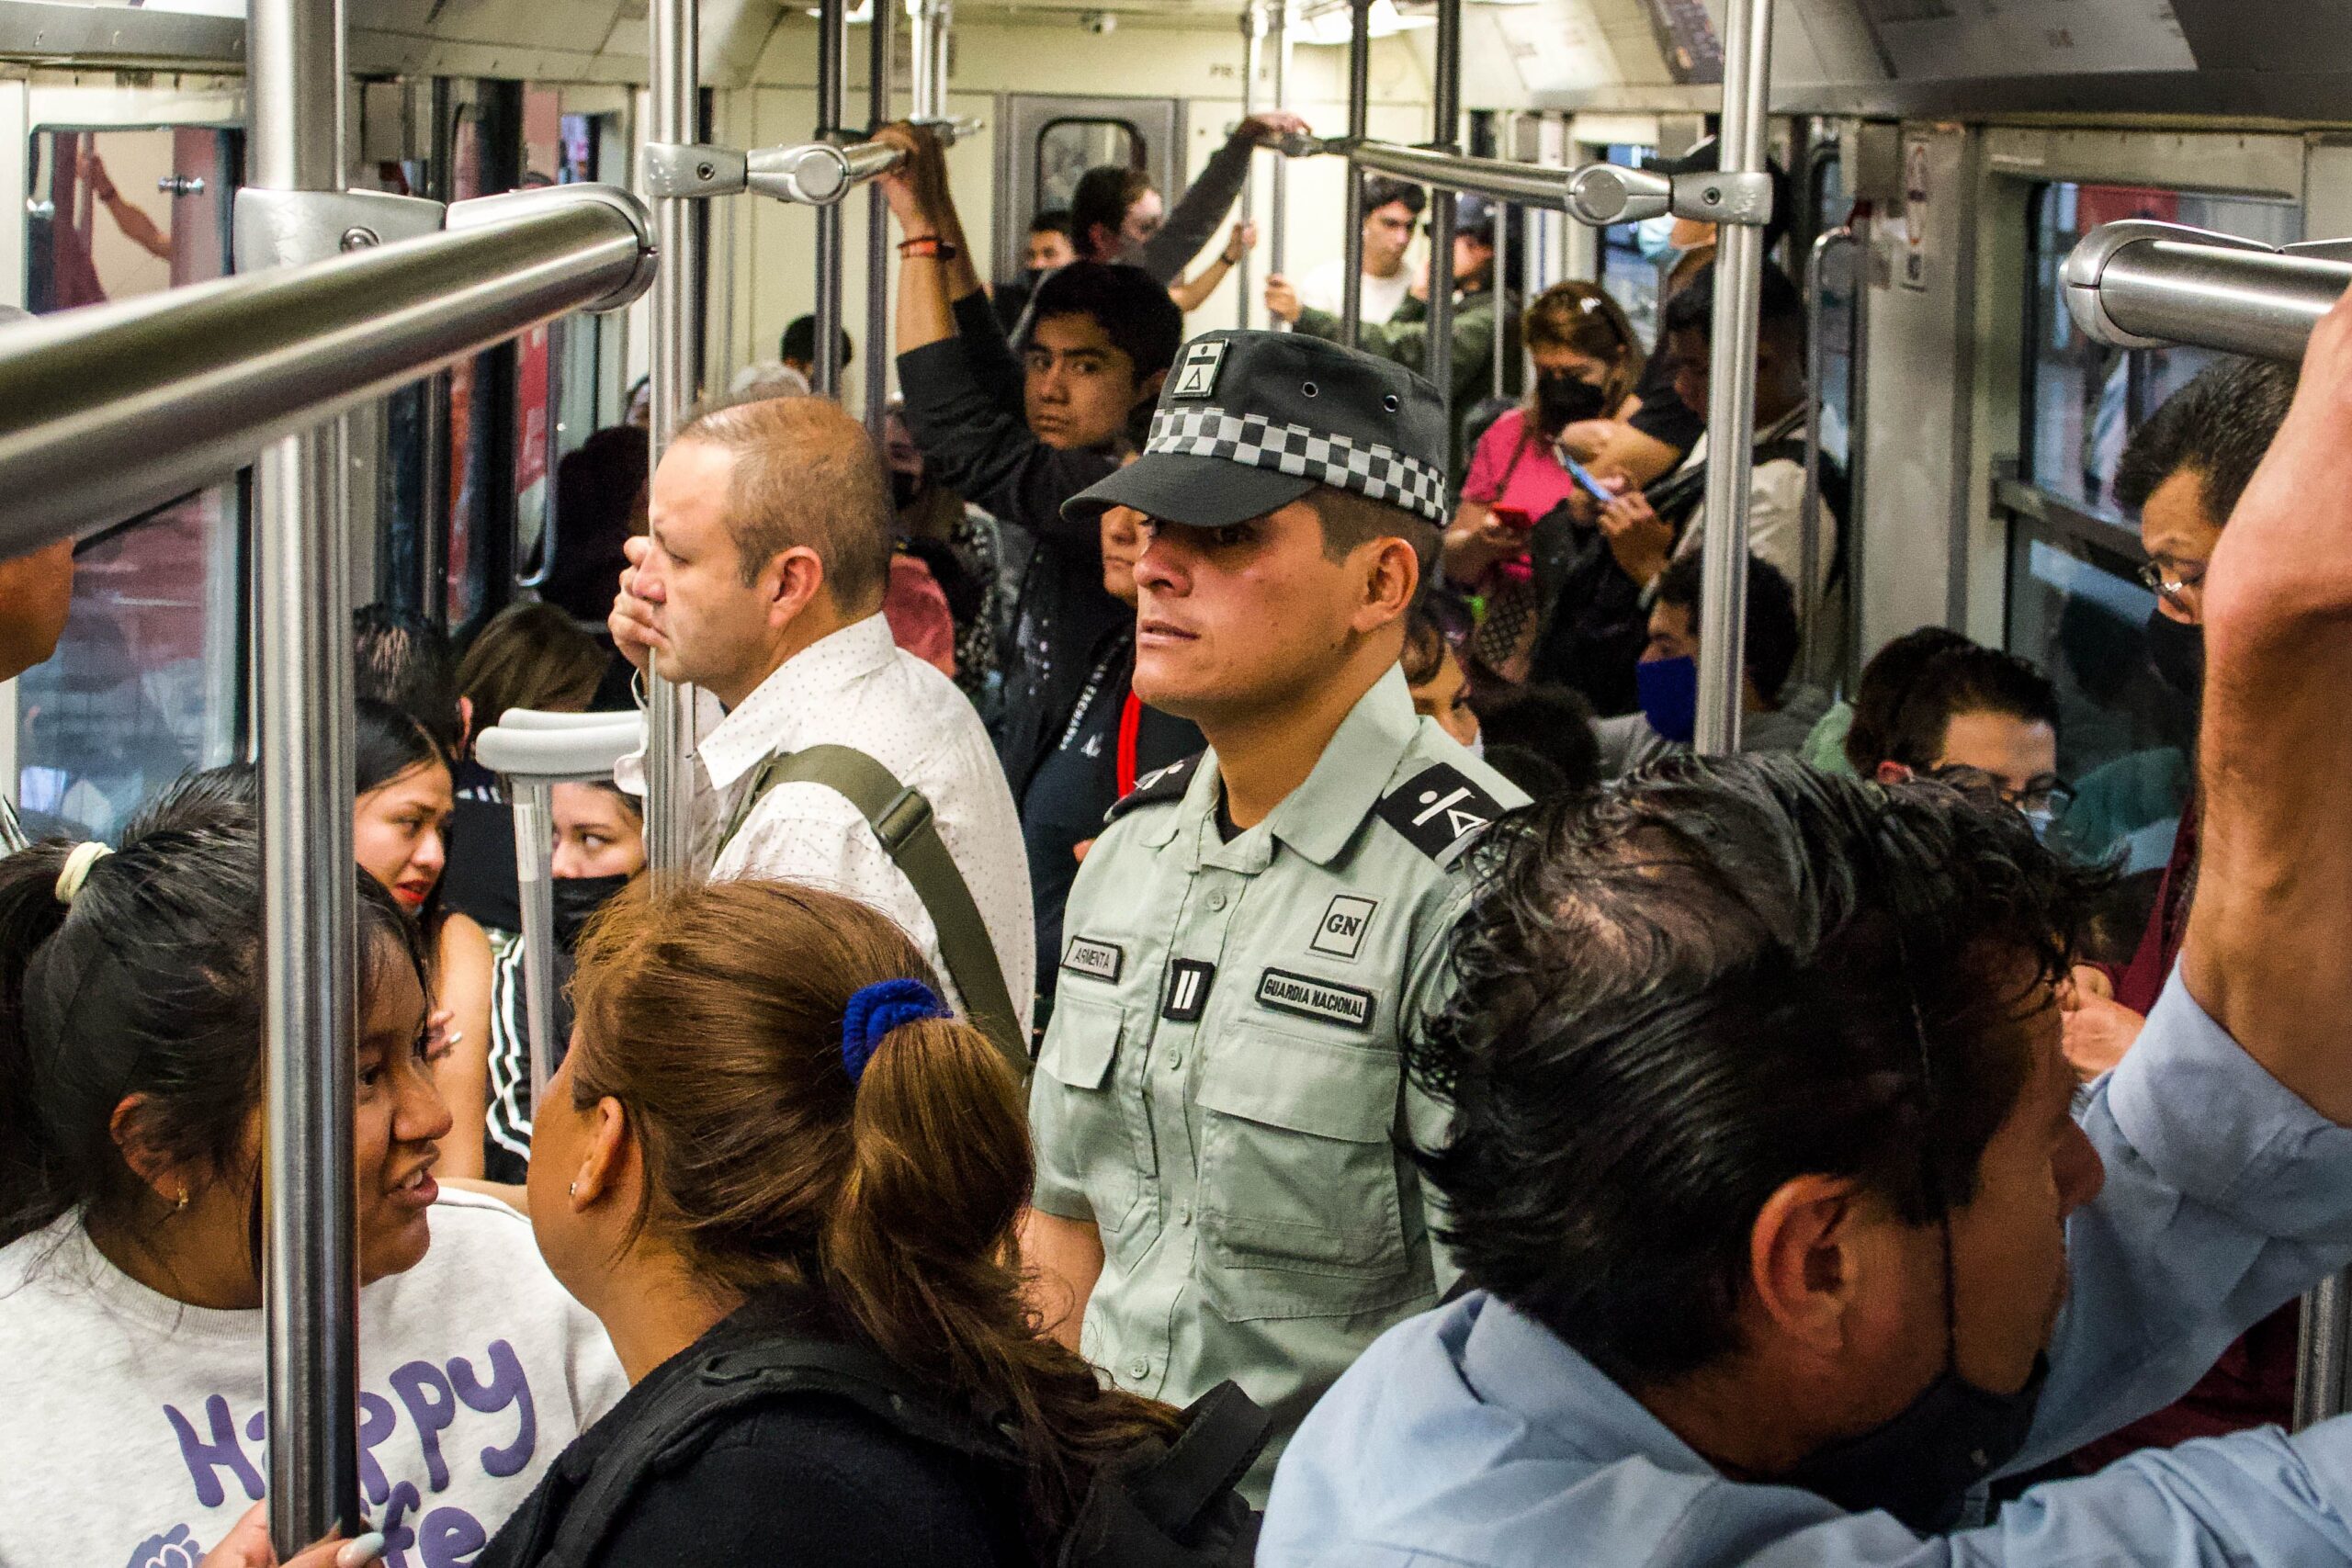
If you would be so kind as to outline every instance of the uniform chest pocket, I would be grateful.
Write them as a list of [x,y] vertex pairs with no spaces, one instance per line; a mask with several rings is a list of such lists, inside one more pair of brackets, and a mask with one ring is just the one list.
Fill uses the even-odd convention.
[[1123,1089],[1117,1072],[1128,1026],[1124,1010],[1114,1002],[1072,996],[1065,986],[1037,1062],[1037,1082],[1032,1092],[1033,1127],[1041,1170],[1052,1180],[1082,1190],[1107,1247],[1116,1243],[1145,1189],[1151,1164],[1148,1139],[1136,1139],[1132,1095]]
[[1408,1173],[1394,1137],[1401,1069],[1395,1053],[1334,1043],[1255,1024],[1224,1031],[1203,1067],[1195,1094],[1202,1110],[1200,1215],[1207,1255],[1204,1291],[1213,1307],[1228,1319],[1340,1315],[1405,1302],[1428,1290],[1426,1265],[1410,1264],[1398,1185]]

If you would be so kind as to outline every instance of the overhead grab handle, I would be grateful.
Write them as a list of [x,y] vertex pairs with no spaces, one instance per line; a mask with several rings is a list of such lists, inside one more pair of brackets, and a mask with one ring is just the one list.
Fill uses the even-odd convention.
[[[641,166],[646,189],[654,197],[706,198],[747,192],[794,204],[821,207],[835,205],[853,189],[896,168],[903,156],[899,149],[874,140],[844,144],[821,141],[742,152],[707,144],[650,143],[643,149]],[[931,129],[947,146],[977,134],[985,123],[974,116],[916,119],[913,123]]]
[[1327,140],[1293,136],[1278,145],[1292,157],[1326,152],[1345,156],[1357,166],[1437,186],[1512,204],[1561,211],[1591,227],[1611,227],[1668,215],[1715,223],[1761,224],[1772,215],[1770,175],[1703,172],[1671,175],[1602,162],[1563,169],[1374,141]]
[[2312,328],[2352,285],[2352,266],[2343,241],[2328,241],[2279,248],[2226,234],[2148,220],[2130,220],[2103,225],[2083,237],[2063,265],[2063,277],[2069,311],[2079,329],[2096,343],[2127,348],[2186,345],[2290,362],[2302,357]]

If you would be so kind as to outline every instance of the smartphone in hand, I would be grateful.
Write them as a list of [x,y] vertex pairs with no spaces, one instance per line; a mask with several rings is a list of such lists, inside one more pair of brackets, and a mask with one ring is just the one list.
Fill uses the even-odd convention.
[[1490,513],[1496,522],[1508,528],[1521,532],[1532,530],[1536,520],[1523,508],[1495,505],[1490,508]]
[[1618,497],[1618,492],[1606,487],[1586,468],[1567,454],[1564,447],[1555,446],[1555,454],[1572,479],[1579,487],[1604,505],[1613,502]]

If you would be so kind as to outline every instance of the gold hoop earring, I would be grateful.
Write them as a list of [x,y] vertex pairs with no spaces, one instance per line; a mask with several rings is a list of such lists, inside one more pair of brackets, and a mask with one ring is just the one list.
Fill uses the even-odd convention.
[[191,1201],[191,1192],[184,1187],[176,1201],[175,1207],[175,1213],[185,1212],[187,1208]]

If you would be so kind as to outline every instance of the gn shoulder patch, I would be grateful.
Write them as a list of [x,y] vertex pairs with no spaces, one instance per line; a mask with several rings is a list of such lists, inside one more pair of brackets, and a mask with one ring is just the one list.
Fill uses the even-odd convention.
[[1106,825],[1144,806],[1177,801],[1182,797],[1204,752],[1199,752],[1141,777],[1135,789],[1114,804],[1105,817]]
[[1374,811],[1431,860],[1444,862],[1454,845],[1489,826],[1507,808],[1473,780],[1451,765],[1440,762],[1425,769],[1381,798]]

